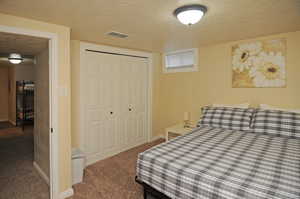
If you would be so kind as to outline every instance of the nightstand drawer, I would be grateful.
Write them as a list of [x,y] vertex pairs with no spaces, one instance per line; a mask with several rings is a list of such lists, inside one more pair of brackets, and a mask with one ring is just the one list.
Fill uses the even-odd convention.
[[180,123],[181,124],[179,124],[169,127],[165,129],[165,132],[166,136],[165,134],[166,141],[167,141],[174,138],[179,136],[184,135],[187,133],[191,132],[193,129],[193,127],[188,128],[184,128],[184,125]]

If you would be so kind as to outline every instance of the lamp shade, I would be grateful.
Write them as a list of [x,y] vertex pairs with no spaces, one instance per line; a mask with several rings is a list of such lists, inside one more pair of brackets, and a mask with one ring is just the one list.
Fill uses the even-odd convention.
[[190,113],[188,112],[184,112],[184,121],[188,121],[190,118]]

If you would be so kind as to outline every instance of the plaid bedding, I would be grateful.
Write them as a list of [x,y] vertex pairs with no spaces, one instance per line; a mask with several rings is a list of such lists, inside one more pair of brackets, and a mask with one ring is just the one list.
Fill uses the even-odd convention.
[[279,136],[285,136],[296,137],[300,138],[300,113],[288,112],[284,111],[272,110],[257,110],[257,111],[254,116],[253,123],[253,132],[256,133],[264,133],[273,134]]
[[250,126],[252,117],[255,110],[256,109],[248,108],[246,109],[240,108],[218,107],[203,107],[202,110],[203,115],[201,119],[198,124],[198,126],[208,126],[212,127],[228,129],[235,130],[241,130],[246,131],[250,130]]
[[285,199],[293,199],[300,198],[300,139],[259,134],[228,130],[210,127],[199,127],[188,134],[174,139],[166,143],[161,144],[144,152],[139,154],[137,166],[137,176],[139,180],[149,185],[164,194],[174,199],[221,198],[247,198],[256,199],[260,198]]

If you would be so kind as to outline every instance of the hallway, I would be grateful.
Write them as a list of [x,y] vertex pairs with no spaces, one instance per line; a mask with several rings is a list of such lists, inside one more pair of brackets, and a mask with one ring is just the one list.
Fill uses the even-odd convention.
[[[6,138],[0,138],[0,199],[49,199],[49,188],[45,181],[41,178],[36,170],[33,166],[34,151],[33,138],[33,127],[26,127],[23,135]],[[12,128],[12,130],[17,130],[17,128]],[[13,134],[15,132],[9,132]]]

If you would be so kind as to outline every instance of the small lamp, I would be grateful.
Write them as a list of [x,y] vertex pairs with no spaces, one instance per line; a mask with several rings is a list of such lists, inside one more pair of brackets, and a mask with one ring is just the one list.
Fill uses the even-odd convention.
[[190,127],[190,123],[189,125],[190,121],[190,113],[188,112],[184,112],[184,128],[189,128]]

